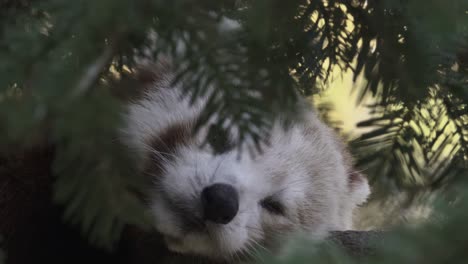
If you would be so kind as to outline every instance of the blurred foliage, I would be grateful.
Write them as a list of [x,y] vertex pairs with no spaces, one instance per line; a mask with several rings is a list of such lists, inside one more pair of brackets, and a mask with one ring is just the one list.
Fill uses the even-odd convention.
[[341,263],[339,264],[352,263],[429,263],[433,264],[452,263],[466,263],[466,245],[468,244],[467,235],[468,230],[465,226],[467,217],[468,203],[466,190],[467,186],[464,183],[460,191],[465,194],[460,196],[458,201],[450,207],[446,207],[446,200],[436,200],[434,203],[438,213],[432,217],[432,220],[422,225],[415,227],[401,227],[386,235],[383,240],[372,242],[376,247],[376,251],[367,256],[352,257],[331,242],[320,243],[304,239],[295,240],[281,258],[272,258],[267,255],[260,255],[261,259],[269,261],[265,263]]
[[[128,224],[149,227],[137,195],[142,185],[141,179],[134,175],[131,159],[123,154],[115,132],[120,123],[119,110],[121,106],[113,96],[112,85],[115,79],[130,73],[140,57],[157,58],[162,55],[169,55],[177,66],[177,81],[185,84],[186,94],[194,99],[205,94],[209,99],[200,124],[216,113],[226,126],[239,126],[241,147],[258,149],[269,132],[276,112],[287,112],[294,116],[293,104],[298,95],[320,95],[332,69],[352,70],[356,78],[363,75],[367,84],[359,91],[362,97],[375,96],[375,104],[369,106],[375,117],[359,124],[373,129],[352,142],[358,165],[370,177],[379,195],[392,190],[407,190],[413,192],[442,190],[459,183],[467,174],[468,142],[468,2],[464,0],[409,0],[405,1],[323,0],[319,1],[245,0],[179,0],[167,1],[155,0],[13,1],[1,0],[0,6],[0,141],[2,148],[32,144],[40,138],[57,145],[57,158],[54,163],[56,179],[54,200],[66,206],[65,217],[70,223],[79,224],[92,243],[109,248],[117,241],[124,225]],[[421,253],[433,245],[415,244],[407,247]],[[327,104],[317,106],[325,119],[330,108]],[[413,243],[415,238],[411,232],[405,243]]]
[[468,141],[468,77],[466,55],[468,51],[468,1],[451,1],[450,4],[442,1],[408,1],[404,5],[397,1],[371,1],[369,5],[369,12],[374,13],[369,29],[371,41],[364,42],[360,56],[365,52],[374,54],[363,60],[357,59],[356,72],[362,69],[368,84],[360,91],[363,96],[369,92],[378,98],[376,104],[370,106],[374,118],[361,122],[358,126],[374,128],[356,140],[352,146],[358,159],[358,166],[365,168],[366,172],[380,189],[376,194],[385,194],[385,190],[403,189],[413,192],[437,190],[467,174]]

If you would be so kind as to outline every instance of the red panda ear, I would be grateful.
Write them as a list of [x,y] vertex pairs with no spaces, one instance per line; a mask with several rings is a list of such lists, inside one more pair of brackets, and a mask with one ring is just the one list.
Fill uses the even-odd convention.
[[351,187],[352,186],[358,184],[364,180],[366,180],[364,176],[360,172],[354,171],[350,173],[349,176],[348,180]]
[[161,87],[160,83],[167,81],[172,71],[172,64],[170,60],[165,58],[162,58],[156,62],[146,61],[140,61],[136,67],[129,72],[122,74],[120,79],[111,80],[111,91],[115,97],[125,102],[135,100],[145,96],[150,91]]
[[138,65],[135,70],[135,78],[137,82],[141,85],[146,86],[150,86],[164,80],[171,71],[172,69],[172,64],[168,58],[162,58],[155,62],[143,62]]
[[348,181],[350,192],[351,197],[355,203],[356,204],[363,204],[367,199],[370,194],[370,189],[367,178],[364,175],[357,171],[352,171],[349,175]]

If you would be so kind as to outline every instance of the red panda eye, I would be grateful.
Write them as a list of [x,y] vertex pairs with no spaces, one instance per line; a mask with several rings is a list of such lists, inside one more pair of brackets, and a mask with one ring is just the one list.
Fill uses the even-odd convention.
[[260,205],[269,212],[273,214],[280,215],[284,215],[285,213],[285,208],[283,204],[274,197],[273,196],[269,196],[260,201]]

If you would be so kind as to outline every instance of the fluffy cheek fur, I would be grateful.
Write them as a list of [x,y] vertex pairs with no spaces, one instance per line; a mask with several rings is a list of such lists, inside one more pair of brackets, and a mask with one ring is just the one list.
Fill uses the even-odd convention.
[[[171,250],[181,253],[190,253],[224,258],[245,250],[249,244],[261,239],[259,220],[259,207],[258,203],[260,190],[251,189],[261,184],[250,169],[249,160],[237,160],[234,152],[221,155],[213,155],[195,148],[183,147],[177,154],[177,158],[165,165],[163,173],[160,178],[155,180],[154,195],[151,199],[151,209],[154,216],[156,228],[166,237],[166,243]],[[203,218],[200,196],[203,188],[216,183],[226,183],[235,187],[239,193],[239,212],[230,223],[223,225],[212,223],[204,223],[204,230],[191,230],[186,228],[185,222],[188,217]],[[174,206],[183,208],[184,212],[176,211]]]

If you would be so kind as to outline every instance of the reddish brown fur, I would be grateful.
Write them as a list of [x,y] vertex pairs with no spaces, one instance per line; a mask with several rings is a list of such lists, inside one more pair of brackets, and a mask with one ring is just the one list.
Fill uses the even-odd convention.
[[158,176],[161,172],[163,162],[169,160],[173,157],[173,153],[181,146],[185,146],[191,143],[192,139],[192,135],[191,131],[192,127],[191,123],[177,123],[179,124],[174,124],[169,127],[161,133],[153,136],[149,143],[152,151],[147,161],[147,165],[145,167],[145,173],[154,176]]
[[138,66],[135,72],[135,77],[139,84],[148,88],[154,87],[154,84],[162,81],[164,77],[168,75],[172,68],[170,63],[167,59],[163,59],[158,61],[158,63],[148,63]]
[[355,169],[354,164],[354,160],[348,148],[339,137],[338,135],[334,134],[335,141],[339,148],[343,157],[344,163],[348,173],[349,179],[349,184],[350,190],[364,181],[364,176]]
[[123,73],[120,80],[111,80],[111,85],[112,93],[118,98],[125,102],[138,100],[145,96],[149,90],[161,88],[155,83],[160,83],[171,71],[172,67],[168,59],[163,59],[155,63],[149,62],[139,65],[128,74]]

